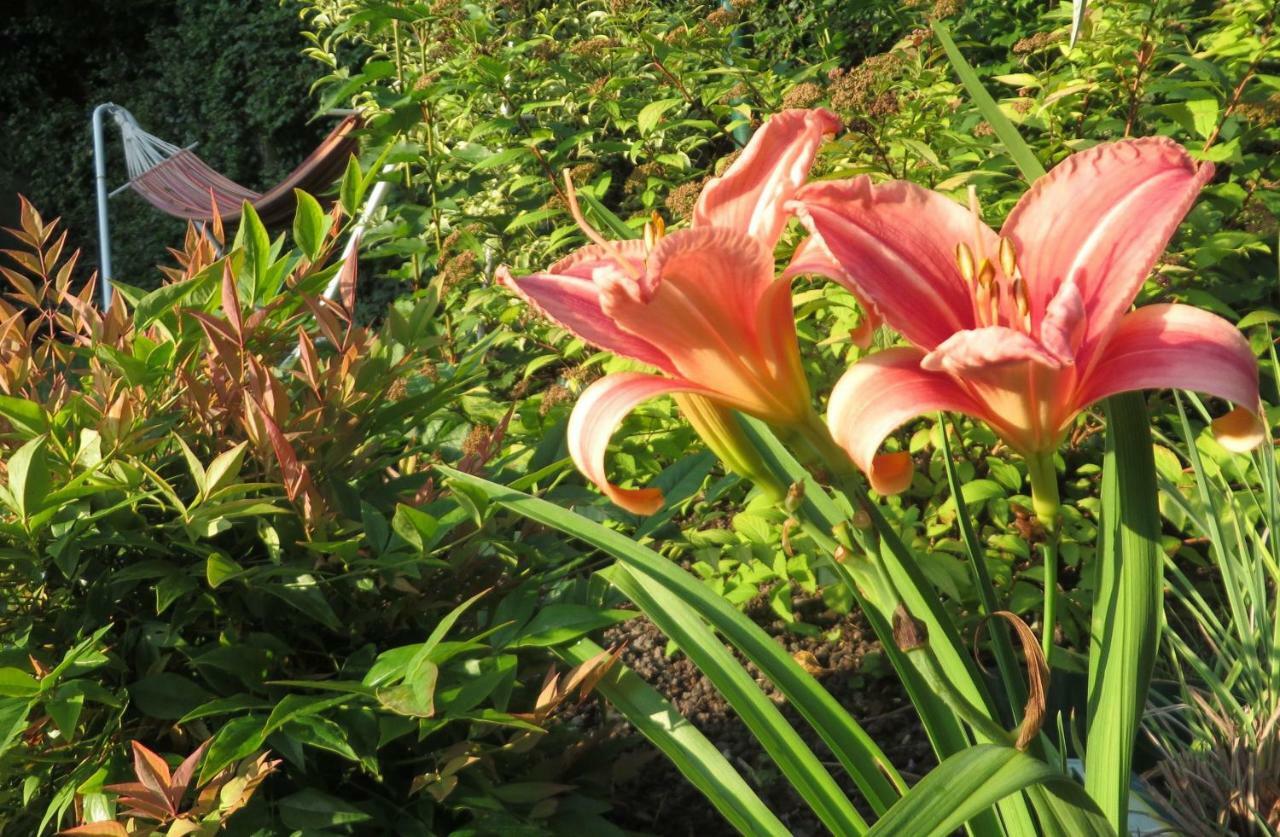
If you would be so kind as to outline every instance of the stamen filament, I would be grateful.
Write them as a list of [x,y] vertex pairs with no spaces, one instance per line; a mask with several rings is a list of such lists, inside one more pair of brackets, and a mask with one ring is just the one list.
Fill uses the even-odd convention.
[[639,270],[628,260],[624,258],[620,250],[611,242],[594,229],[586,220],[581,210],[576,197],[576,192],[570,174],[566,170],[564,177],[566,188],[566,196],[571,215],[579,227],[589,240],[598,245],[616,261],[620,267],[630,275],[632,279],[638,280],[642,278]]

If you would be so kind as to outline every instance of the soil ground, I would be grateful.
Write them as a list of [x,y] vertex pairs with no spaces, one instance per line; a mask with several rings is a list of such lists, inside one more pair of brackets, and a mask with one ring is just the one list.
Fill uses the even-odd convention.
[[[746,611],[812,672],[866,730],[910,783],[937,764],[907,696],[880,656],[879,645],[860,614],[835,615],[816,600],[796,603],[804,621],[821,629],[820,636],[803,636],[791,631],[762,602]],[[756,790],[760,797],[795,835],[819,835],[827,832],[710,683],[683,654],[666,655],[666,638],[646,619],[640,618],[616,626],[605,635],[608,647],[626,643],[623,659],[708,737]],[[658,835],[712,837],[736,833],[704,798],[659,754],[644,759],[647,742],[638,740],[638,767],[614,785],[612,819],[621,828]],[[748,668],[865,814],[869,813],[858,792],[821,740],[753,666]],[[612,723],[598,706],[579,721],[585,725]],[[839,638],[829,639],[834,628],[839,628]]]

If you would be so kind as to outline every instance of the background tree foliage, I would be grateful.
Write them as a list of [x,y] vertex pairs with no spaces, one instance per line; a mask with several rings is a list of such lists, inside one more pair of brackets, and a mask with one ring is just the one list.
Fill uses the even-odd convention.
[[[50,217],[63,216],[87,265],[97,265],[97,251],[90,116],[94,105],[109,100],[128,108],[148,131],[181,146],[199,141],[198,154],[216,169],[250,188],[268,187],[296,165],[330,127],[327,120],[308,121],[316,110],[308,92],[315,65],[302,55],[296,4],[269,0],[20,0],[0,5],[0,187],[0,224],[13,227],[18,221],[17,193],[25,194]],[[164,257],[166,247],[179,243],[185,225],[158,212],[130,192],[111,199],[115,273],[128,281],[147,279],[149,267]],[[108,125],[109,180],[113,188],[127,179],[118,131]]]

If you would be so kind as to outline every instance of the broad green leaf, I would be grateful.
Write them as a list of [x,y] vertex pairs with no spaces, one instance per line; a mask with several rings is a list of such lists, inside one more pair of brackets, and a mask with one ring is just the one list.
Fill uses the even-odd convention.
[[296,208],[292,228],[294,240],[309,260],[315,262],[324,246],[329,226],[329,220],[317,200],[309,194],[299,189],[295,189]]
[[253,206],[247,201],[243,204],[241,219],[237,239],[242,241],[246,256],[245,266],[249,274],[250,283],[246,286],[241,280],[239,284],[240,290],[244,296],[241,300],[242,305],[252,306],[258,301],[260,289],[266,287],[268,272],[271,261],[271,241],[270,236]]
[[46,451],[47,437],[39,436],[23,444],[7,461],[8,489],[15,506],[14,511],[24,522],[39,510],[50,488],[50,474]]
[[223,552],[215,551],[206,558],[206,579],[211,589],[216,589],[226,581],[243,572],[243,568]]
[[647,135],[653,130],[664,115],[673,108],[681,104],[684,100],[679,97],[672,97],[651,102],[644,106],[637,115],[637,128],[641,135]]
[[246,716],[233,719],[219,729],[213,738],[202,764],[199,783],[205,784],[226,766],[251,755],[263,745],[264,739],[262,718],[254,716]]
[[2,667],[0,671],[0,697],[29,697],[38,694],[41,690],[40,683],[31,675],[20,669],[12,667]]
[[1097,562],[1098,581],[1094,600],[1089,659],[1087,737],[1084,763],[1085,787],[1117,832],[1125,832],[1134,748],[1159,645],[1162,622],[1162,556],[1159,540],[1161,530],[1150,425],[1142,393],[1125,393],[1104,401],[1108,425],[1102,489],[1102,505]]
[[353,155],[349,160],[339,187],[339,199],[342,207],[348,216],[354,217],[358,212],[363,201],[364,187],[364,178],[357,158]]
[[585,634],[635,617],[635,611],[604,609],[573,604],[554,604],[543,607],[521,631],[512,644],[513,647],[557,645],[579,637]]
[[37,436],[48,431],[48,422],[43,407],[35,402],[13,396],[0,394],[0,416],[7,420],[19,431],[30,436]]
[[1071,830],[1063,833],[1063,837],[1104,837],[1115,834],[1090,799],[1074,781],[1043,762],[1012,747],[984,743],[950,756],[928,774],[893,806],[872,828],[867,837],[893,837],[910,834],[914,837],[945,837],[1010,794],[1042,784],[1067,804],[1054,811],[1077,812],[1071,816]]

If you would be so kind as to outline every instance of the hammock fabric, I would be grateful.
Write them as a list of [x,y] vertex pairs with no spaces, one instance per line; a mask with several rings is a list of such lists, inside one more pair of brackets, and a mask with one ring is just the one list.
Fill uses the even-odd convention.
[[315,150],[282,181],[264,193],[257,193],[231,181],[216,171],[187,148],[179,148],[143,131],[129,113],[120,107],[114,115],[122,133],[130,179],[127,185],[156,208],[172,216],[195,221],[212,221],[212,204],[224,220],[233,220],[240,216],[245,201],[252,205],[265,225],[274,226],[289,221],[295,210],[294,189],[315,193],[327,188],[340,177],[358,144],[353,132],[361,125],[358,115],[352,114],[344,118]]

